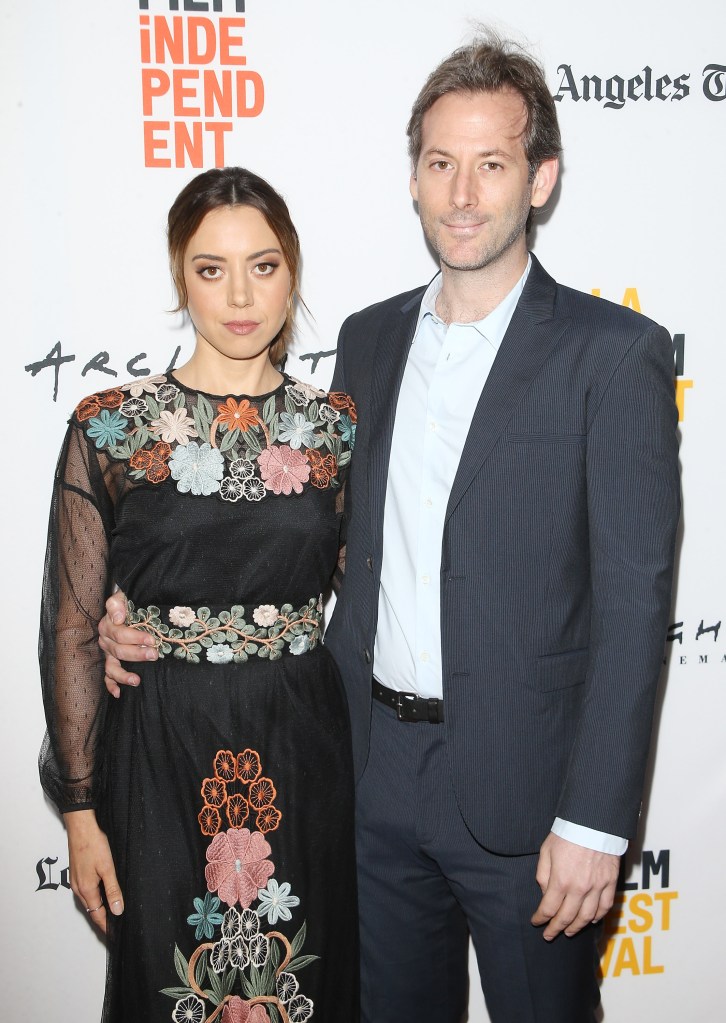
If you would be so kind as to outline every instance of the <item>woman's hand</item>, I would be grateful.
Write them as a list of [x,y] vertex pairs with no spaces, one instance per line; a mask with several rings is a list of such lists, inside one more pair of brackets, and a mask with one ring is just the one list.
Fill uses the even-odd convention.
[[99,645],[106,655],[105,668],[105,682],[108,692],[117,699],[121,695],[120,685],[138,686],[141,680],[139,676],[128,672],[119,661],[153,661],[157,659],[157,652],[154,638],[149,634],[125,625],[127,608],[125,594],[119,590],[109,597],[106,602],[106,616],[99,622]]
[[115,916],[123,912],[123,897],[119,886],[107,837],[99,827],[93,810],[80,810],[64,814],[70,857],[70,881],[72,890],[84,906],[90,919],[105,935],[107,928],[107,905]]

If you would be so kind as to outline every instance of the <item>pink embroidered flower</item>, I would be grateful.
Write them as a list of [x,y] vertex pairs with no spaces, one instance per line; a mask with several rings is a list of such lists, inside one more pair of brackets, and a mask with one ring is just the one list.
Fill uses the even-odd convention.
[[303,484],[308,481],[310,474],[310,466],[303,452],[286,445],[272,446],[261,452],[257,459],[266,488],[276,494],[281,494],[289,495],[293,490],[297,493],[301,493],[303,489]]
[[225,1004],[222,1015],[222,1023],[269,1023],[269,1017],[266,1010],[263,1005],[258,1003],[253,1005],[248,1001],[242,999],[238,996],[234,996]]
[[187,444],[190,438],[195,438],[199,436],[192,418],[187,415],[186,409],[182,407],[172,411],[164,410],[159,413],[159,417],[150,423],[150,429],[155,435],[160,436],[163,441],[170,443]]
[[261,627],[270,627],[274,625],[279,615],[279,609],[272,605],[261,605],[253,611],[253,619],[255,623]]
[[274,872],[274,865],[268,858],[271,851],[270,845],[259,832],[251,833],[247,828],[239,830],[233,829],[217,834],[208,848],[206,855],[208,863],[205,869],[205,875],[210,893],[216,891],[220,899],[232,907],[238,901],[246,910],[257,897],[259,889],[264,888],[269,878]]
[[195,613],[190,607],[184,606],[175,606],[169,610],[169,619],[172,624],[178,627],[188,627],[193,623],[196,617]]

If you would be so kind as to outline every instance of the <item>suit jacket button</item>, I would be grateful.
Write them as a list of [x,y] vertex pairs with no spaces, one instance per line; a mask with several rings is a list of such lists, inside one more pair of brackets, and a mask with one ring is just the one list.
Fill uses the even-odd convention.
[[373,572],[373,560],[371,556],[366,557],[366,564],[369,570]]
[[363,652],[366,663],[369,664],[371,663],[371,656],[370,652],[366,647]]

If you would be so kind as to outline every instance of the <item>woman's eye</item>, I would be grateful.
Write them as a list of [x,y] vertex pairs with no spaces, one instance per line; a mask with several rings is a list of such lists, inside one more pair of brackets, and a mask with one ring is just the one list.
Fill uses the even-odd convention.
[[255,271],[258,276],[268,276],[272,274],[276,268],[276,264],[270,263],[260,263],[255,266]]
[[200,269],[199,273],[204,279],[215,280],[219,278],[222,272],[220,267],[214,266],[210,266]]

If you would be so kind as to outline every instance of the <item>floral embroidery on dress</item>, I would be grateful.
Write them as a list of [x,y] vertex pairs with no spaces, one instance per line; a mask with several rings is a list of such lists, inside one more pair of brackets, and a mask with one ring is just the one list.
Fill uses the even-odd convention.
[[137,608],[131,600],[127,601],[127,624],[156,638],[158,657],[162,659],[169,654],[199,665],[203,649],[208,662],[218,664],[247,662],[250,655],[277,661],[285,651],[297,656],[314,649],[321,637],[322,602],[319,596],[311,599],[296,611],[290,603],[283,604],[280,609],[268,604],[260,605],[252,611],[253,623],[248,623],[243,605],[235,605],[214,615],[208,607],[193,609],[186,606],[175,606],[166,613],[169,623],[163,622],[161,609],[154,605]]
[[[207,849],[205,875],[207,890],[203,897],[193,899],[194,911],[187,919],[198,945],[187,959],[177,944],[173,961],[182,986],[164,988],[161,993],[175,1000],[171,1018],[176,1023],[291,1023],[308,1021],[314,1014],[314,1002],[300,991],[299,972],[319,957],[301,953],[307,934],[304,920],[292,939],[275,927],[279,921],[288,923],[301,903],[288,882],[274,879],[275,865],[271,858],[272,848],[264,834],[278,827],[282,814],[271,804],[277,793],[273,781],[263,775],[259,752],[248,749],[235,755],[231,750],[219,750],[213,759],[214,776],[204,779],[200,789],[204,804],[198,818],[203,835],[213,837]],[[232,822],[246,821],[251,810],[257,814],[256,831]],[[261,816],[268,810],[277,815],[274,828],[264,828]],[[219,812],[226,806],[230,827],[223,831]],[[209,821],[216,821],[216,830],[210,830]],[[222,902],[229,908],[220,913]]]
[[341,470],[348,465],[355,440],[356,410],[352,399],[342,392],[326,393],[293,378],[257,405],[251,399],[228,397],[214,408],[211,401],[201,392],[187,392],[160,375],[141,378],[82,400],[75,411],[76,419],[94,445],[115,460],[127,462],[127,474],[133,482],[157,485],[171,477],[180,493],[202,496],[215,495],[226,502],[259,501],[268,496],[301,494],[307,484],[322,490],[341,486]]

